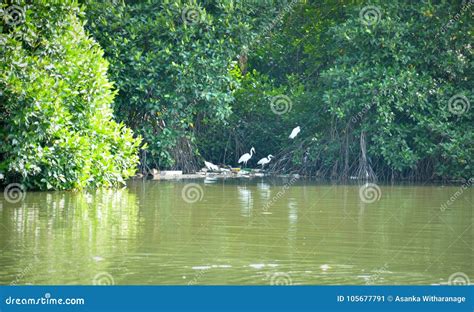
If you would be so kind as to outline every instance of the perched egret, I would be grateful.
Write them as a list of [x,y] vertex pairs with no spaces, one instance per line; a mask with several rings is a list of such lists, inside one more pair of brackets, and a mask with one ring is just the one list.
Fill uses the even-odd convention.
[[218,166],[210,162],[204,161],[204,163],[207,169],[214,171],[218,171],[219,170]]
[[254,147],[253,146],[250,150],[250,153],[246,153],[239,158],[238,163],[243,163],[245,167],[246,166],[248,161],[250,160],[252,156],[255,151]]
[[258,165],[262,165],[262,170],[264,166],[264,165],[268,164],[274,156],[270,154],[266,157],[260,159],[257,163]]
[[298,126],[294,128],[289,136],[290,139],[294,139],[298,134],[301,131],[300,126]]

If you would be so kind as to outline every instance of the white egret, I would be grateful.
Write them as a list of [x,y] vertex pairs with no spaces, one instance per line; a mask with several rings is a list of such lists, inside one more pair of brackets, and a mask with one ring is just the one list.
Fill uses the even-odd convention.
[[268,164],[274,156],[270,154],[268,156],[260,159],[257,163],[258,165],[262,165],[262,170],[264,167],[264,165]]
[[300,126],[298,126],[294,128],[291,133],[289,137],[290,139],[294,139],[298,134],[301,131]]
[[253,146],[250,150],[250,153],[246,153],[239,158],[238,163],[243,163],[245,167],[246,166],[248,161],[250,160],[253,154],[254,152],[255,154],[255,149]]
[[206,167],[208,170],[217,171],[219,170],[218,166],[210,162],[204,161],[204,163]]

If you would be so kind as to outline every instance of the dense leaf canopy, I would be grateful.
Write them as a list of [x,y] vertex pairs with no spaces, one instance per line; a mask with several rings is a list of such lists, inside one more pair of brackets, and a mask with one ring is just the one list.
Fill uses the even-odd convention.
[[[235,165],[239,156],[254,146],[258,154],[248,164],[254,166],[257,159],[272,154],[276,156],[269,166],[270,171],[298,173],[327,178],[372,177],[382,179],[464,179],[472,177],[474,148],[472,97],[472,28],[469,24],[473,7],[470,1],[375,1],[369,4],[361,1],[276,1],[201,1],[189,0],[106,1],[84,0],[81,9],[75,1],[39,1],[18,3],[19,14],[11,15],[13,3],[3,5],[0,54],[1,122],[0,172],[10,181],[19,180],[32,187],[61,189],[98,185],[112,185],[135,173],[137,168],[146,174],[153,169],[175,168],[190,172],[200,168],[204,159],[223,165]],[[287,136],[297,125],[302,132],[293,140]],[[140,136],[134,138],[131,129]]]
[[108,64],[99,45],[85,33],[81,19],[83,13],[74,1],[62,1],[52,5],[49,1],[38,1],[33,5],[9,6],[17,11],[17,20],[4,18],[1,31],[0,68],[0,112],[0,171],[7,181],[20,181],[28,188],[52,189],[68,189],[95,186],[113,186],[134,174],[138,158],[136,154],[140,140],[133,138],[131,130],[113,121],[112,103],[114,98],[112,86],[106,76]]

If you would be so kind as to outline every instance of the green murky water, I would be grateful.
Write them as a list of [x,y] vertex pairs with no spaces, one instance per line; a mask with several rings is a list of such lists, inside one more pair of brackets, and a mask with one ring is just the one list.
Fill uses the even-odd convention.
[[360,185],[331,185],[299,180],[249,180],[161,182],[157,181],[133,181],[127,189],[91,192],[28,192],[22,201],[15,203],[0,197],[0,284],[194,284],[358,284],[445,284],[451,281],[463,283],[467,277],[474,281],[473,254],[473,189],[459,186],[380,185],[380,190],[360,193]]

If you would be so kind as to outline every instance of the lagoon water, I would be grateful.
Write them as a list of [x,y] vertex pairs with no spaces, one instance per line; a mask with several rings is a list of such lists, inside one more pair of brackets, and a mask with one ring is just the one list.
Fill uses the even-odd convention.
[[280,284],[304,285],[339,284],[363,285],[410,284],[429,285],[474,282],[473,221],[473,190],[456,185],[435,185],[381,184],[365,192],[363,185],[341,185],[304,180],[276,179],[231,179],[214,181],[131,181],[125,189],[73,192],[27,192],[23,200],[15,204],[0,196],[0,284],[86,284],[187,285],[232,284],[257,285]]

